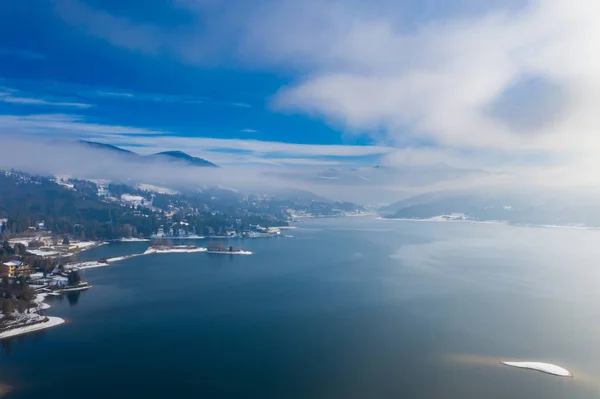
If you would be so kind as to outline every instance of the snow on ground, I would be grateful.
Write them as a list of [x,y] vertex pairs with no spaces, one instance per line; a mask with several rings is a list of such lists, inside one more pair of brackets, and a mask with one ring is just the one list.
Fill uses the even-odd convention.
[[134,206],[141,206],[144,201],[145,203],[145,198],[141,196],[139,196],[128,194],[122,194],[121,196],[121,200],[125,202],[127,202]]
[[174,248],[164,249],[156,249],[150,248],[146,250],[143,254],[146,255],[153,254],[176,253],[185,253],[206,252],[207,248],[198,247],[196,248],[182,248],[172,247]]
[[75,246],[78,249],[82,250],[89,249],[96,246],[104,244],[93,241],[83,241],[79,242],[74,242],[69,245]]
[[34,303],[36,303],[38,311],[41,310],[45,310],[50,308],[51,306],[48,304],[44,302],[44,301],[47,296],[47,294],[37,294],[35,298],[34,299]]
[[146,242],[150,240],[148,239],[139,238],[131,237],[125,237],[127,238],[122,238],[119,240],[117,241],[124,242]]
[[56,317],[47,317],[48,320],[45,322],[34,324],[29,326],[21,327],[14,328],[0,333],[0,339],[2,339],[25,334],[31,332],[45,329],[60,325],[66,321],[64,319]]
[[546,363],[534,362],[514,362],[502,361],[499,363],[512,367],[534,370],[549,374],[558,376],[563,377],[573,377],[572,373],[565,369],[559,366],[551,364]]
[[49,251],[39,250],[27,249],[27,252],[33,255],[45,257],[52,256],[56,256],[61,254],[60,252],[56,251]]
[[87,261],[83,262],[72,263],[65,265],[65,269],[79,269],[81,270],[94,268],[101,267],[109,266],[110,265],[106,262],[92,261]]
[[170,189],[153,185],[149,184],[138,184],[137,187],[138,189],[147,191],[154,192],[161,194],[166,194],[171,195],[178,194],[178,192]]
[[137,254],[133,254],[117,257],[110,258],[106,260],[108,263],[112,263],[129,259],[135,257],[144,255],[146,253],[139,253]]

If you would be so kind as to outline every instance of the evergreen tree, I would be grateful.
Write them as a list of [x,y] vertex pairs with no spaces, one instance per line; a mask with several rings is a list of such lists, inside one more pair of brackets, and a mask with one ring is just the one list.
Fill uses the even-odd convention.
[[14,307],[11,299],[4,299],[2,305],[2,313],[6,316],[10,316],[12,313],[14,309]]
[[72,286],[79,284],[81,281],[81,277],[79,271],[75,270],[72,270],[68,275],[68,284]]

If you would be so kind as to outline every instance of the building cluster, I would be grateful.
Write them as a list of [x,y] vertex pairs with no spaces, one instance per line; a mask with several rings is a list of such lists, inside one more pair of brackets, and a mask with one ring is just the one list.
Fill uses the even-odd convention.
[[0,267],[0,277],[4,277],[13,278],[22,277],[29,278],[32,273],[32,268],[27,264],[20,260],[14,259],[9,261],[2,263]]

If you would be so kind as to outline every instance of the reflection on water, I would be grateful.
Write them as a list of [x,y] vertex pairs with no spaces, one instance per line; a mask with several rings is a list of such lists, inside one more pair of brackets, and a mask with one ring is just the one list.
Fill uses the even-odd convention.
[[6,339],[0,340],[0,344],[2,347],[2,352],[8,356],[10,356],[12,352],[12,348],[13,340],[12,338],[8,338]]
[[78,304],[81,293],[80,291],[75,291],[77,292],[70,292],[65,295],[67,299],[69,304],[72,306],[74,306]]
[[8,393],[12,391],[13,387],[9,385],[1,383],[0,384],[0,398],[2,398],[7,397]]

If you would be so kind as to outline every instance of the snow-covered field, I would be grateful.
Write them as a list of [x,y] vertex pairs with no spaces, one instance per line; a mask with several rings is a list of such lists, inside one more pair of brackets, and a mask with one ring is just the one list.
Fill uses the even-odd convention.
[[178,194],[178,192],[164,187],[161,187],[149,184],[142,184],[144,183],[136,185],[138,189],[147,191],[154,192],[161,194],[166,194],[171,195]]
[[33,255],[44,257],[48,257],[60,255],[61,253],[62,252],[54,251],[47,251],[41,250],[27,249],[27,252]]
[[122,194],[121,196],[121,200],[130,204],[134,206],[138,206],[142,205],[143,202],[145,202],[145,198],[141,196],[139,196],[128,194]]
[[567,370],[559,366],[551,364],[538,362],[517,362],[501,361],[500,363],[507,366],[538,371],[545,373],[562,377],[573,377],[573,374]]

